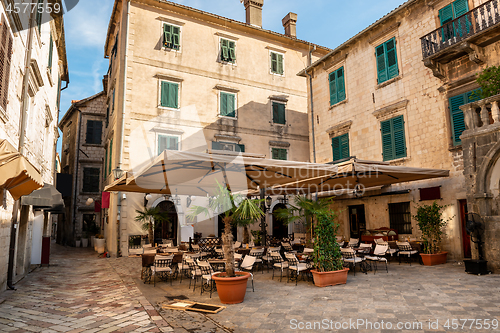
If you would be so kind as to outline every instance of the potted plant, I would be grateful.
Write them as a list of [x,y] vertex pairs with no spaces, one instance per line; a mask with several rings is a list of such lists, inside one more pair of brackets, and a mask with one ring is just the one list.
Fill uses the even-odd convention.
[[226,272],[214,274],[212,278],[216,283],[218,293],[220,300],[223,304],[234,304],[243,302],[246,291],[247,283],[250,273],[246,272],[235,272],[234,261],[234,249],[233,236],[231,230],[232,224],[240,224],[259,219],[264,213],[260,207],[261,200],[251,200],[239,195],[233,194],[224,186],[219,183],[216,191],[215,196],[209,199],[208,207],[200,206],[193,206],[190,211],[188,218],[193,221],[198,215],[203,214],[207,216],[212,212],[217,212],[223,215],[224,231],[222,238]]
[[75,240],[75,247],[80,247],[81,245],[81,239],[80,237],[76,237]]
[[103,235],[99,234],[97,234],[95,240],[94,239],[95,245],[95,251],[99,253],[100,254],[105,252],[105,240]]
[[82,240],[81,238],[82,243],[82,247],[86,248],[87,246],[88,248],[88,243],[89,241],[87,232],[83,232],[82,235]]
[[417,214],[412,217],[416,220],[418,226],[421,231],[424,245],[424,253],[420,253],[423,263],[428,266],[446,263],[447,256],[447,252],[441,251],[440,246],[441,239],[443,232],[442,228],[453,218],[443,219],[441,210],[447,206],[438,205],[435,200],[432,205],[420,205],[417,209]]
[[338,232],[339,225],[335,223],[336,215],[334,211],[325,209],[321,209],[313,212],[316,219],[313,259],[315,269],[311,270],[315,285],[321,287],[330,286],[340,284],[346,284],[347,278],[348,268],[344,268],[342,258],[340,247],[336,240],[336,236]]
[[136,210],[137,216],[135,217],[135,221],[142,223],[142,228],[148,231],[148,238],[149,242],[153,247],[154,243],[154,229],[156,224],[169,220],[167,213],[160,211],[158,207],[154,207],[148,208],[145,207],[143,211],[139,210]]

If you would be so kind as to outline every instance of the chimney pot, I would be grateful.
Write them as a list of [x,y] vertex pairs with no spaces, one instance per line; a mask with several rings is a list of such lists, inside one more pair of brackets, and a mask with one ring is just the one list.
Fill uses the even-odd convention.
[[262,28],[262,9],[264,2],[264,0],[244,0],[244,4],[246,13],[246,23],[257,27]]
[[296,32],[297,14],[292,12],[290,12],[282,19],[282,23],[285,29],[285,35],[296,38]]

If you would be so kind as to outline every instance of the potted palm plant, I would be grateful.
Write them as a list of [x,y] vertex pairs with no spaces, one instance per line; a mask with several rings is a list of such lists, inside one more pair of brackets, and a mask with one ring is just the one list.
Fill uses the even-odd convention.
[[217,212],[223,215],[222,219],[224,223],[224,232],[222,236],[226,272],[214,274],[212,278],[216,283],[218,294],[220,299],[223,304],[234,304],[243,302],[246,291],[247,283],[250,273],[246,272],[235,272],[234,247],[233,236],[231,230],[232,224],[244,224],[248,225],[249,221],[254,221],[260,218],[264,213],[260,207],[261,200],[251,200],[240,195],[232,194],[225,186],[218,184],[215,195],[208,202],[208,206],[193,206],[190,211],[188,217],[190,220],[194,220],[198,215],[203,214],[208,217],[212,213]]
[[418,226],[421,231],[424,245],[424,253],[419,254],[422,258],[423,263],[428,266],[446,263],[447,257],[447,252],[441,251],[440,244],[443,231],[443,227],[453,218],[443,219],[441,210],[447,206],[438,205],[435,200],[432,205],[420,205],[417,209],[417,214],[412,217],[416,220]]
[[142,229],[148,231],[148,238],[149,242],[153,247],[154,243],[154,232],[155,224],[158,223],[164,222],[169,220],[167,213],[160,211],[158,207],[153,207],[149,208],[145,207],[144,210],[136,210],[137,216],[136,214],[135,221],[142,223]]

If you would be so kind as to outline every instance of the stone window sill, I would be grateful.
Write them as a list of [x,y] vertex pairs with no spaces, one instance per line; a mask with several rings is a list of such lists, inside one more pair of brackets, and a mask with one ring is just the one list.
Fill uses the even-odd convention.
[[347,98],[345,99],[344,100],[337,103],[329,106],[329,110],[331,110],[336,107],[340,105],[344,104],[348,102],[348,99]]
[[397,81],[401,79],[402,77],[401,73],[400,75],[377,85],[376,89],[380,89]]

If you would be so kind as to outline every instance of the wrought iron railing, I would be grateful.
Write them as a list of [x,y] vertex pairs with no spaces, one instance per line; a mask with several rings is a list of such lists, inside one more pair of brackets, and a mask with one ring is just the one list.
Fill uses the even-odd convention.
[[500,0],[492,0],[482,4],[463,15],[449,22],[421,38],[422,53],[424,59],[433,55],[470,37],[488,29],[500,23]]

